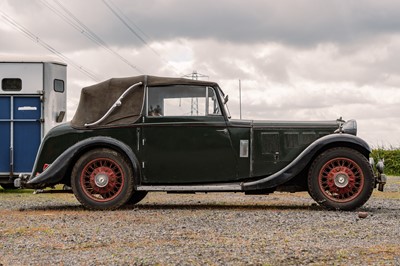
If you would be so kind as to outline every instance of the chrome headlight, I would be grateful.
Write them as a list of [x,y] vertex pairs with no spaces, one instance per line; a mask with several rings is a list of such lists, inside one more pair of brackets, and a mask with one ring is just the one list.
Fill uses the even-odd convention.
[[337,133],[345,133],[353,135],[357,135],[357,124],[356,120],[352,119],[340,124],[338,129],[334,132]]
[[344,133],[352,134],[353,135],[357,135],[357,124],[356,120],[350,120],[346,122],[343,125],[342,129]]

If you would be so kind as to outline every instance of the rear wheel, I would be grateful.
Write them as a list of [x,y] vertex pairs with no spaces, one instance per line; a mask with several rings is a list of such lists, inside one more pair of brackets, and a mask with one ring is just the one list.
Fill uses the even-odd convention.
[[115,209],[126,203],[131,196],[133,191],[133,177],[130,165],[126,158],[119,153],[113,150],[103,148],[93,150],[86,153],[77,161],[73,169],[71,183],[73,191],[76,197],[86,208],[98,210],[108,210]]
[[360,153],[352,149],[341,147],[343,148],[334,148],[326,151],[317,157],[311,166],[308,177],[308,185],[310,196],[320,204],[330,209],[349,210],[353,210],[363,205],[371,196],[374,186],[374,179],[372,170],[367,159]]

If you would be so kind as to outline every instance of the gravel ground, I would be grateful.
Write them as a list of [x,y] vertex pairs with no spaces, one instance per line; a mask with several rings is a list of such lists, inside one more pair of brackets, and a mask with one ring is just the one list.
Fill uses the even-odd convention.
[[[386,193],[376,191],[364,207],[354,212],[327,211],[316,205],[306,193],[278,193],[265,196],[250,196],[228,193],[181,195],[161,193],[149,194],[140,204],[126,207],[120,210],[100,212],[88,211],[82,208],[72,194],[40,194],[34,195],[28,191],[21,191],[10,193],[0,190],[0,265],[210,265],[400,265],[400,177],[390,177]],[[360,211],[368,214],[367,218],[359,218]]]

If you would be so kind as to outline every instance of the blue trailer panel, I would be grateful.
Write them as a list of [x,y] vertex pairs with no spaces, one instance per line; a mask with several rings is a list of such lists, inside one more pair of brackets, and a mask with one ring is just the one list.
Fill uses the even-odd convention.
[[10,107],[11,105],[10,101],[10,97],[0,97],[0,173],[5,173],[10,172],[10,142],[11,144],[10,131],[11,111]]
[[27,173],[31,171],[41,139],[41,124],[40,120],[41,116],[41,103],[39,97],[14,97],[13,112],[14,116],[13,127],[13,142],[14,150],[13,148],[14,172],[25,172]]
[[34,162],[41,138],[41,106],[40,97],[16,96],[2,96],[0,99],[0,130],[1,134],[0,139],[0,173],[12,173],[16,172],[21,173],[30,173]]

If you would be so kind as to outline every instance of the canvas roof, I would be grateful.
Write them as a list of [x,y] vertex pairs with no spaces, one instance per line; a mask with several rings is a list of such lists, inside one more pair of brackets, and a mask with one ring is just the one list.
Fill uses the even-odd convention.
[[126,94],[122,101],[122,105],[116,108],[100,123],[89,128],[98,127],[118,126],[131,124],[137,121],[141,115],[144,101],[144,86],[189,85],[216,86],[216,83],[207,81],[201,81],[183,78],[177,78],[148,76],[143,75],[123,78],[113,78],[91,86],[86,87],[82,89],[80,99],[77,110],[70,124],[76,128],[87,128],[86,124],[92,123],[102,118],[124,92],[131,86],[141,81],[143,84],[134,88]]

